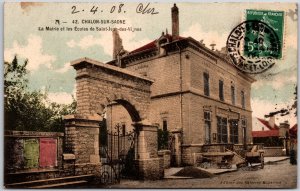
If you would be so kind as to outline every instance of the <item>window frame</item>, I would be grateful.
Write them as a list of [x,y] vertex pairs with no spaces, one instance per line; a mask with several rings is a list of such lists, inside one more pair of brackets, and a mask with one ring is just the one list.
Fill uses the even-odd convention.
[[163,131],[168,131],[168,124],[167,119],[163,119],[162,128]]
[[205,72],[203,74],[203,86],[204,90],[203,88],[204,94],[206,96],[210,96],[210,88],[209,77],[209,73]]
[[239,131],[239,125],[238,120],[234,119],[230,119],[232,120],[229,120],[229,131],[230,143],[237,144],[239,143],[239,134],[238,129]]
[[217,117],[217,143],[228,143],[228,134],[227,129],[228,119],[224,117],[218,116]]
[[235,86],[233,85],[231,85],[231,91],[230,89],[231,93],[231,101],[232,105],[235,105],[236,103],[236,98],[235,91],[236,93]]
[[245,93],[242,89],[241,94],[241,106],[244,110],[245,108]]
[[223,80],[219,80],[219,97],[220,101],[224,101],[224,81]]
[[246,141],[247,137],[247,119],[244,117],[242,117],[241,120],[242,136],[243,134],[242,140],[243,138],[243,144],[246,144],[247,140]]
[[[212,122],[211,117],[211,111],[205,110],[204,111],[204,140],[206,144],[210,144],[212,140],[211,137],[211,120]],[[206,124],[207,126],[208,124],[208,141],[206,136],[207,134],[206,130],[207,132],[206,126],[207,128]]]

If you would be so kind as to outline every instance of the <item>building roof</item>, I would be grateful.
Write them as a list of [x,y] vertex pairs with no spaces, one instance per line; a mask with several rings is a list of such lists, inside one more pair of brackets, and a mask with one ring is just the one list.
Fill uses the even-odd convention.
[[270,130],[275,130],[280,128],[275,124],[274,123],[274,127],[271,127],[268,121],[265,120],[260,118],[257,118],[260,122]]
[[265,131],[252,131],[252,137],[255,137],[253,138],[258,137],[279,137],[279,130],[277,129],[273,130]]
[[[156,44],[157,40],[154,40],[149,43],[134,50],[128,53],[131,54],[141,52],[146,50],[155,49],[157,47]],[[163,34],[162,36],[168,39],[169,41],[170,42],[174,40],[178,40],[185,39],[185,37],[180,37],[180,36],[175,39],[172,35],[168,34]]]
[[[224,52],[210,49],[200,42],[196,40],[191,37],[183,37],[179,36],[175,37],[170,34],[165,34],[163,33],[159,38],[152,41],[146,44],[127,53],[122,57],[122,61],[124,58],[125,62],[124,63],[130,62],[136,60],[140,60],[140,58],[134,58],[136,57],[152,50],[154,50],[154,51],[158,49],[157,44],[157,43],[160,39],[167,38],[168,42],[169,45],[175,42],[180,42],[187,43],[187,42],[191,43],[208,56],[210,56],[215,59],[222,59],[227,64],[232,67],[236,69],[236,67],[232,64],[230,63],[232,62],[228,55]],[[254,78],[247,74],[243,72],[238,72],[238,74],[241,75],[248,80],[252,82],[256,81]],[[108,62],[106,64],[115,65],[116,60],[112,60]]]

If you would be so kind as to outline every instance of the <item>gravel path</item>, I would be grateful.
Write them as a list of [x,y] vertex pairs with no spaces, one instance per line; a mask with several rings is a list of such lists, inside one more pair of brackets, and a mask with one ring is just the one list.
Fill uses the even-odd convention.
[[224,174],[218,175],[212,178],[202,179],[168,179],[156,181],[144,181],[122,180],[120,184],[109,186],[107,188],[296,188],[297,184],[297,166],[289,164],[289,160],[286,160],[269,165],[265,165],[265,168],[252,171],[245,171],[241,170]]

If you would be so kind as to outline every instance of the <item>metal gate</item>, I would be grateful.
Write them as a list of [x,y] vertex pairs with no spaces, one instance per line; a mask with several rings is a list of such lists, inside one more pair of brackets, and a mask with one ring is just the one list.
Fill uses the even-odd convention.
[[104,184],[110,184],[119,183],[121,178],[133,178],[135,174],[134,160],[134,147],[135,133],[134,131],[130,132],[126,132],[122,131],[122,126],[118,123],[113,129],[106,131],[105,142],[101,142],[105,144],[100,145],[100,153],[102,165],[101,172],[101,182]]

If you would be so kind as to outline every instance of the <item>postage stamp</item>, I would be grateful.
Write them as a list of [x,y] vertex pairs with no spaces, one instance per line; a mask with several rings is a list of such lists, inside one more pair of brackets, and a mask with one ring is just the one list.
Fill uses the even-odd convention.
[[[279,42],[281,46],[281,50],[280,48],[278,54],[273,56],[278,59],[282,58],[282,52],[284,32],[284,11],[276,11],[254,10],[246,10],[246,20],[256,20],[260,21],[264,23],[275,32],[278,38]],[[271,50],[266,49],[267,44],[273,43],[276,40],[271,37],[267,37],[263,39],[268,41],[262,42],[262,41],[257,43],[250,40],[256,38],[256,34],[251,32],[247,32],[245,39],[248,48],[244,50],[244,55],[252,54],[253,51],[257,50],[255,54],[257,55],[257,54],[261,57],[267,57],[271,55],[269,54],[272,54]],[[268,35],[267,33],[268,29],[266,30],[264,34]],[[263,45],[262,49],[260,49],[259,45]],[[262,35],[261,33],[258,35]]]

